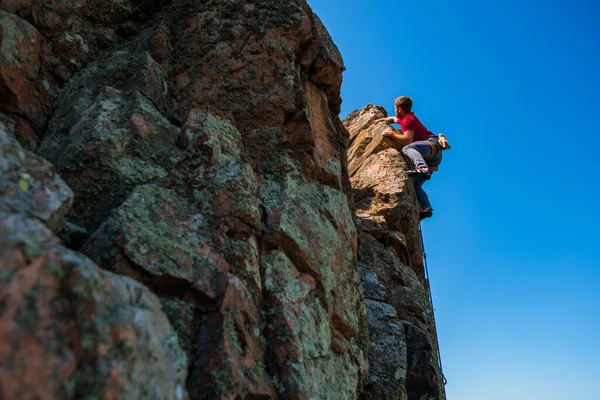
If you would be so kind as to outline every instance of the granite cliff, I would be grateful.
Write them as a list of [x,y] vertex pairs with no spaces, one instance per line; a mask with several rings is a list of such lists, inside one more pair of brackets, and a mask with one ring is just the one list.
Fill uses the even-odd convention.
[[421,399],[442,388],[438,365],[436,333],[420,249],[421,243],[414,193],[402,171],[406,165],[398,151],[385,142],[368,123],[385,112],[372,105],[339,121],[343,61],[325,28],[304,0],[275,1],[189,0],[0,0],[0,399],[310,399]]

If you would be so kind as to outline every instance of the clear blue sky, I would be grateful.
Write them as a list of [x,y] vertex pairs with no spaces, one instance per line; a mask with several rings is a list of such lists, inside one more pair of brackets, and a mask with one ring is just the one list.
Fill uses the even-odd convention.
[[600,400],[600,178],[600,4],[596,1],[484,1],[308,0],[329,30],[345,59],[342,116],[369,103],[384,105],[391,113],[395,96],[412,95],[415,112],[430,130],[446,133],[453,147],[446,154],[439,172],[425,185],[436,211],[433,218],[423,222],[441,347],[449,400]]

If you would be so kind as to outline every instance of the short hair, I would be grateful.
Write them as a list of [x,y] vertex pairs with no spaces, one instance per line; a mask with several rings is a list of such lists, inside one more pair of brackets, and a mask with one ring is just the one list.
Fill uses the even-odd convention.
[[400,108],[402,109],[406,112],[411,112],[412,106],[412,98],[408,96],[400,96],[402,97],[398,97],[395,101],[395,103],[396,113]]

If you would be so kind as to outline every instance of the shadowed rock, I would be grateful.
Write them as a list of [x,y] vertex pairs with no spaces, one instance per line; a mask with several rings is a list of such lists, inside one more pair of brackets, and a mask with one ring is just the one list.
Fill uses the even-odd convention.
[[54,79],[47,72],[43,65],[43,39],[39,32],[28,22],[12,14],[0,10],[0,31],[2,35],[0,53],[0,110],[4,113],[2,118],[6,124],[15,124],[15,133],[18,139],[29,149],[35,150],[39,142],[35,131],[44,128],[51,113],[50,97],[48,91],[54,84]]
[[406,341],[403,326],[397,317],[395,309],[387,303],[365,299],[366,304],[370,335],[369,360],[369,378],[370,382],[365,389],[364,399],[383,399],[406,400],[406,371],[408,367],[406,357]]
[[63,226],[64,218],[70,209],[73,201],[73,192],[57,174],[52,164],[21,147],[17,140],[10,136],[8,128],[0,121],[0,209],[7,211],[24,213],[30,217],[38,219],[44,223],[50,229],[55,232],[59,231]]

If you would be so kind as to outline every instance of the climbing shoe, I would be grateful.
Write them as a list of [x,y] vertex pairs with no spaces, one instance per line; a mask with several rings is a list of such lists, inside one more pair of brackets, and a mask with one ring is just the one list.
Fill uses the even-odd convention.
[[433,211],[434,210],[430,207],[428,208],[422,208],[419,210],[419,214],[420,220],[421,220],[432,217]]
[[410,170],[406,172],[408,176],[415,178],[419,177],[425,180],[429,180],[431,177],[431,172],[428,170]]

